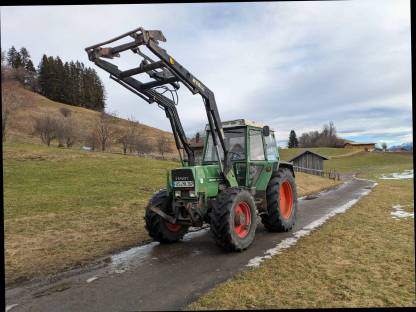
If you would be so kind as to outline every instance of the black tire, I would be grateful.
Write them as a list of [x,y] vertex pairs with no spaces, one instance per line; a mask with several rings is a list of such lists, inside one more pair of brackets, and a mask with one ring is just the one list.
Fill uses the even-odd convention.
[[[297,210],[297,193],[295,179],[291,171],[286,168],[280,168],[273,176],[269,182],[266,195],[267,197],[267,210],[268,214],[261,215],[262,222],[267,230],[274,232],[285,232],[291,230],[295,222]],[[288,182],[291,188],[292,194],[292,207],[289,215],[284,216],[284,213],[291,209],[282,210],[280,199],[280,186],[286,182]]]
[[[216,243],[223,249],[227,251],[241,251],[249,247],[249,245],[253,242],[257,223],[257,217],[256,206],[253,197],[248,191],[241,188],[230,188],[223,191],[218,195],[215,203],[213,206],[211,216],[211,231]],[[249,221],[245,214],[239,213],[237,214],[241,217],[235,219],[236,214],[236,209],[242,209],[238,207],[243,207],[243,211],[245,211],[250,218]],[[238,233],[245,236],[240,237]],[[238,222],[238,230],[237,226],[236,222]]]
[[185,235],[188,230],[188,226],[180,225],[177,230],[173,231],[172,226],[159,215],[152,211],[149,207],[154,206],[160,208],[164,212],[169,214],[170,213],[172,198],[166,190],[161,190],[154,194],[150,200],[146,208],[145,217],[146,228],[149,234],[153,239],[162,243],[171,243],[179,241]]

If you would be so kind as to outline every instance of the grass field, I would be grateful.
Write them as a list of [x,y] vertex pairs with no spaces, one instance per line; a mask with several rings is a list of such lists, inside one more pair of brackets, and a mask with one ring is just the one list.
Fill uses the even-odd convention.
[[[178,163],[105,153],[93,153],[79,150],[48,147],[41,145],[8,143],[3,145],[4,204],[6,269],[6,283],[10,285],[38,276],[53,273],[84,264],[98,256],[141,243],[149,239],[144,227],[144,207],[152,193],[165,186],[166,171],[178,165]],[[305,174],[297,174],[298,196],[306,195],[335,185],[335,181]]]
[[365,153],[354,156],[327,161],[340,172],[357,172],[360,177],[376,179],[379,184],[374,190],[346,212],[333,218],[310,235],[300,239],[295,246],[282,253],[267,260],[258,268],[245,271],[210,291],[188,307],[189,310],[240,309],[316,308],[357,307],[415,306],[415,275],[414,218],[393,219],[391,214],[394,210],[393,206],[401,204],[406,212],[414,211],[413,179],[407,180],[378,180],[381,174],[397,172],[413,168],[413,157],[411,153]]
[[285,149],[279,148],[279,153],[282,160],[286,160],[287,161],[291,159],[293,157],[299,154],[305,150],[308,150],[313,151],[324,156],[331,157],[339,157],[345,155],[351,154],[352,152],[351,150],[342,148],[325,148],[319,147],[321,148],[283,148]]

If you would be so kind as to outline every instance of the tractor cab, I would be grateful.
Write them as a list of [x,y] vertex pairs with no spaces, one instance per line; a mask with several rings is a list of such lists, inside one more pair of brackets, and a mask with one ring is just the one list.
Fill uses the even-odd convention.
[[[224,134],[225,142],[236,177],[239,186],[255,186],[259,176],[264,167],[272,162],[278,162],[279,156],[275,138],[274,131],[263,125],[243,119],[224,122],[222,124]],[[206,165],[219,162],[215,147],[213,143],[212,136],[207,124],[206,131],[202,163]],[[219,147],[219,152],[223,161],[224,155],[223,150]]]
[[[148,103],[155,103],[163,110],[170,123],[182,166],[167,172],[166,188],[158,191],[151,198],[146,208],[145,217],[146,228],[150,236],[162,243],[171,243],[180,240],[187,233],[190,226],[199,227],[208,222],[216,243],[225,250],[241,251],[247,248],[253,242],[256,230],[258,215],[266,229],[272,232],[281,231],[286,232],[293,227],[297,209],[297,195],[293,164],[280,161],[274,134],[268,127],[242,119],[225,122],[221,120],[213,91],[192,74],[163,48],[158,44],[167,40],[160,30],[147,30],[140,27],[124,34],[86,48],[89,60],[110,74],[110,78],[135,94]],[[208,121],[202,164],[196,164],[195,150],[187,138],[176,108],[178,101],[178,90],[181,85],[187,88],[191,93],[202,97]],[[128,69],[119,67],[110,60],[129,50],[139,57],[140,66]]]

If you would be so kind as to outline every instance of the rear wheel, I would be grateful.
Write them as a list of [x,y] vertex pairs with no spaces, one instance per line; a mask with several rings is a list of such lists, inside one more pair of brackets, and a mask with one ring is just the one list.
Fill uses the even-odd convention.
[[277,232],[288,231],[294,226],[297,209],[297,195],[295,179],[291,171],[286,168],[280,168],[274,177],[269,182],[267,190],[267,215],[261,215],[262,222],[267,230]]
[[167,214],[171,214],[171,206],[172,198],[166,190],[161,190],[153,195],[148,204],[146,208],[145,219],[146,224],[146,228],[150,236],[157,241],[164,243],[170,243],[175,242],[183,238],[187,231],[189,227],[179,224],[172,224],[163,219],[162,217],[151,210],[150,207],[154,206],[160,209]]
[[245,249],[251,244],[254,239],[257,221],[256,207],[253,198],[249,192],[243,189],[237,188],[232,188],[225,190],[218,195],[216,202],[213,206],[211,217],[211,231],[217,244],[225,250],[230,251],[240,251]]

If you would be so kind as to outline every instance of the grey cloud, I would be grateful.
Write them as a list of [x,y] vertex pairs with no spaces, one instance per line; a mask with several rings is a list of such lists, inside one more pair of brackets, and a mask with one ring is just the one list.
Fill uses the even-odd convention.
[[[211,4],[140,5],[1,8],[2,46],[26,45],[37,63],[43,53],[62,56],[63,60],[78,59],[89,65],[83,47],[142,25],[148,28],[161,29],[169,40],[162,45],[202,81],[214,91],[222,118],[227,119],[246,118],[268,123],[278,130],[278,140],[286,140],[291,128],[299,133],[319,128],[330,120],[334,121],[339,133],[348,133],[347,129],[362,129],[362,133],[384,129],[411,125],[410,34],[409,1],[342,1],[338,2],[298,2]],[[168,130],[169,123],[155,106],[151,107],[110,80],[106,74],[97,69],[107,89],[109,110],[117,110],[124,118],[133,115],[142,122]],[[201,99],[181,89],[178,110],[188,134],[205,125],[206,119]],[[25,32],[20,31],[22,19],[26,24]],[[99,22],[112,19],[103,28]],[[127,62],[120,61],[120,66],[129,66]]]

